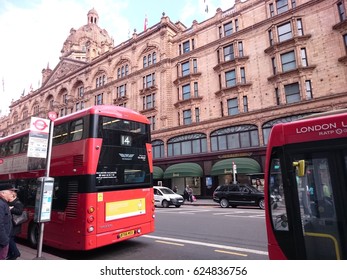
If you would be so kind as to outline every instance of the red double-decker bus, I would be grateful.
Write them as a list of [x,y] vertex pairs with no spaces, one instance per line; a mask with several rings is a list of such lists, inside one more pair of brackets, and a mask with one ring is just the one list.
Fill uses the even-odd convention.
[[[58,119],[54,123],[53,143],[50,171],[50,176],[54,178],[54,190],[51,216],[51,220],[45,224],[45,229],[43,237],[43,244],[65,250],[88,250],[154,232],[154,201],[152,183],[152,174],[153,170],[151,141],[150,136],[150,123],[146,117],[127,108],[105,105],[101,105],[88,108]],[[19,189],[18,196],[29,212],[30,220],[23,225],[20,237],[28,239],[33,246],[37,246],[39,233],[38,224],[33,221],[36,191],[38,186],[37,178],[45,175],[45,159],[27,157],[29,131],[25,131],[0,139],[0,182],[7,182]]]
[[318,114],[294,122],[278,124],[273,127],[270,134],[267,148],[265,174],[266,223],[267,227],[269,259],[347,259],[347,112],[341,111]]

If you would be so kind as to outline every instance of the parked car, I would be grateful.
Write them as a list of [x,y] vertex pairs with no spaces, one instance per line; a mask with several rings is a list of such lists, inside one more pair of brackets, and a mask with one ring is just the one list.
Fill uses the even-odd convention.
[[168,206],[173,205],[178,208],[179,207],[184,203],[184,200],[182,196],[174,192],[170,189],[166,187],[162,186],[154,186],[154,194],[155,206],[161,206],[165,208],[170,207]]
[[265,208],[264,197],[264,192],[260,191],[254,187],[249,185],[236,183],[238,184],[231,184],[221,185],[216,188],[213,194],[213,200],[218,203],[219,203],[222,208],[241,206],[257,206],[263,209]]

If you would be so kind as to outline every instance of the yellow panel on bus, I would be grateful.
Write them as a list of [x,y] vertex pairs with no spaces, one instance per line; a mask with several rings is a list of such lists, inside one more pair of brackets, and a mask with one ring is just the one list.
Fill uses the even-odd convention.
[[145,214],[146,212],[146,203],[145,198],[139,198],[137,199],[125,200],[121,201],[113,202],[106,203],[106,218],[105,216],[106,221],[107,221],[124,218],[139,215]]

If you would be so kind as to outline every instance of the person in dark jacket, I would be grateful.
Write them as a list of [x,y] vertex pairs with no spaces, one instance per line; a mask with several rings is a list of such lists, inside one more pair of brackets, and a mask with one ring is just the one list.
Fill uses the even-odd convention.
[[0,185],[0,260],[5,260],[7,257],[9,247],[10,233],[11,235],[12,225],[12,216],[9,208],[8,203],[11,198],[12,194],[12,190],[11,192],[12,187],[9,185]]
[[[20,225],[16,225],[12,224],[12,230],[10,236],[9,247],[7,259],[10,260],[16,260],[21,255],[20,252],[17,247],[15,240],[16,235],[18,235],[21,231],[21,223]],[[14,188],[12,191],[12,196],[8,204],[9,205],[11,214],[20,215],[21,215],[24,209],[24,206],[17,196],[16,190]]]

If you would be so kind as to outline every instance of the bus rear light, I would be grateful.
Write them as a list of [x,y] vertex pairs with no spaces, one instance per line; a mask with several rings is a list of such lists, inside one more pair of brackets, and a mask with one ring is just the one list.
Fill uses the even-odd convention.
[[96,209],[92,206],[88,208],[87,211],[89,214],[92,214],[95,210]]
[[87,230],[88,233],[90,233],[94,231],[94,227],[92,226],[90,226]]
[[141,229],[137,229],[137,234],[141,234]]
[[87,219],[88,224],[89,223],[92,223],[94,220],[94,216],[89,216]]

